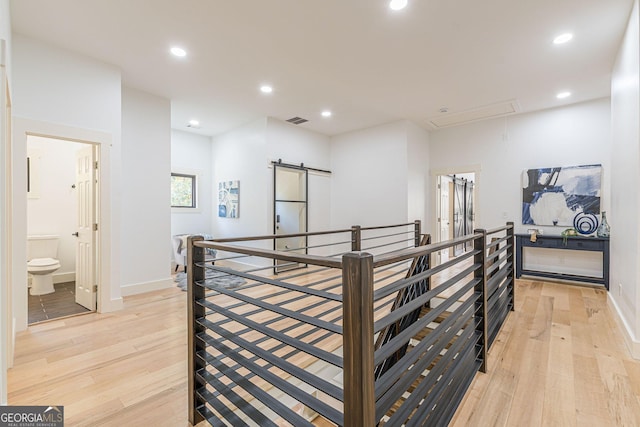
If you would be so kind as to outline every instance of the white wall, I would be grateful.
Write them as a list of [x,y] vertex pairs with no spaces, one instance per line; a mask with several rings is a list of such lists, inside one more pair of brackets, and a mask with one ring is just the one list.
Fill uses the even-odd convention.
[[333,228],[342,228],[354,225],[369,226],[404,223],[408,221],[407,149],[406,122],[401,121],[339,135],[332,138],[331,144],[332,170],[333,174],[331,192],[331,224]]
[[[273,170],[270,166],[270,162],[280,159],[285,163],[298,164],[302,163],[306,166],[321,169],[329,169],[330,164],[329,143],[328,137],[287,124],[271,118],[266,118],[253,122],[214,139],[213,159],[214,181],[214,191],[219,181],[240,179],[240,196],[239,207],[240,215],[239,219],[217,218],[217,209],[214,213],[214,235],[222,237],[271,234],[273,230],[273,199],[272,192]],[[309,187],[310,229],[326,229],[329,225],[328,215],[330,179],[326,174],[313,174],[309,175]]]
[[640,14],[637,0],[635,0],[627,29],[616,59],[612,77],[611,104],[612,132],[612,161],[616,168],[612,171],[611,182],[612,189],[610,223],[612,228],[611,249],[611,290],[609,296],[622,320],[626,330],[625,338],[635,357],[640,359],[640,266],[638,262],[640,251],[640,230],[638,222],[638,212],[640,212],[640,195],[638,191],[640,184],[640,92],[639,88],[640,70],[640,41],[639,28]]
[[[245,125],[223,135],[214,138],[212,154],[213,173],[214,205],[217,205],[217,186],[219,181],[240,180],[239,218],[235,219],[217,217],[217,207],[213,211],[212,234],[217,237],[231,237],[261,235],[271,235],[273,231],[273,169],[270,162],[280,159],[285,163],[298,164],[302,163],[306,166],[321,169],[330,169],[330,149],[328,137],[270,118],[264,118]],[[309,172],[309,230],[329,230],[330,195],[331,175]],[[272,241],[264,241],[252,245],[272,249]]]
[[[276,161],[281,158],[284,163],[295,164],[303,163],[307,167],[325,170],[331,170],[331,147],[329,137],[271,118],[267,118],[267,161]],[[331,229],[330,216],[330,210],[331,204],[330,200],[332,175],[310,171],[308,175],[309,187],[308,201],[309,215],[308,231],[322,231]],[[269,183],[268,187],[270,203],[269,208],[269,234],[273,232],[272,182],[273,178],[273,169],[267,169]]]
[[171,228],[170,187],[171,157],[170,101],[129,87],[122,87],[122,210],[121,235],[122,295],[129,295],[171,286],[170,272],[171,260],[170,248]]
[[26,161],[26,133],[31,132],[96,142],[100,144],[100,163],[99,173],[101,198],[100,213],[101,242],[100,249],[102,263],[98,301],[98,310],[108,311],[120,308],[122,303],[120,288],[120,184],[121,82],[120,71],[114,67],[16,34],[12,40],[13,100],[14,128],[13,177],[13,199],[12,228],[14,235],[12,250],[12,261],[14,276],[13,306],[18,330],[25,329],[27,324],[26,263]]
[[429,183],[429,159],[430,153],[428,132],[409,121],[400,121],[343,134],[333,137],[331,143],[332,168],[334,173],[331,192],[332,205],[331,224],[333,228],[349,227],[353,225],[370,226],[385,225],[411,222],[417,219],[423,221],[423,232],[429,232],[430,224],[425,221],[430,216]]
[[[522,172],[528,169],[543,167],[603,164],[602,210],[609,211],[611,196],[611,148],[609,98],[564,107],[480,122],[452,128],[433,131],[430,135],[430,162],[433,173],[445,169],[465,168],[469,165],[478,165],[481,171],[476,175],[477,189],[476,198],[477,228],[492,228],[504,224],[507,220],[514,221],[517,232],[525,232],[530,226],[522,225]],[[548,227],[535,226],[550,234],[559,234],[565,227]]]
[[0,0],[0,40],[5,40],[6,42],[5,62],[8,78],[10,85],[12,80],[12,32],[11,23],[10,0]]
[[[602,164],[603,170],[601,209],[609,212],[611,197],[611,173],[610,110],[608,98],[570,106],[475,123],[432,132],[430,152],[432,171],[461,168],[475,164],[480,171],[476,174],[475,200],[476,220],[475,227],[489,229],[502,225],[507,221],[514,221],[517,234],[530,228],[542,229],[544,233],[559,235],[566,227],[522,225],[522,172],[533,168],[590,164]],[[555,265],[559,272],[590,275],[601,273],[601,269],[594,263],[593,254],[564,250],[561,257],[546,250],[537,248],[525,251],[523,259],[527,268],[550,270],[549,265]]]
[[71,234],[77,231],[77,193],[73,187],[76,179],[76,151],[85,145],[83,144],[35,136],[29,136],[27,140],[27,147],[31,168],[31,188],[38,193],[36,198],[31,197],[27,198],[27,235],[59,235],[58,257],[61,267],[54,275],[54,282],[58,283],[66,281],[75,280],[75,264],[76,238]]
[[432,234],[432,239],[435,235],[435,230],[431,230],[431,224],[428,220],[436,213],[431,211],[432,209],[429,196],[431,189],[430,183],[429,142],[429,133],[425,130],[410,122],[407,125],[407,147],[408,153],[407,157],[408,165],[407,181],[408,189],[408,221],[417,220],[422,221],[422,232]]
[[[269,222],[269,217],[271,209],[271,199],[268,190],[270,181],[267,166],[266,141],[266,117],[253,122],[214,138],[212,151],[214,198],[216,205],[212,219],[212,234],[218,238],[260,235],[270,233]],[[217,213],[217,190],[219,181],[239,180],[239,218],[218,218]]]
[[195,234],[199,233],[212,234],[212,217],[218,213],[215,204],[217,200],[217,193],[213,187],[212,158],[212,141],[209,137],[181,131],[172,130],[171,137],[171,172],[197,175],[197,186],[196,209],[182,208],[173,208],[171,214],[171,234]]

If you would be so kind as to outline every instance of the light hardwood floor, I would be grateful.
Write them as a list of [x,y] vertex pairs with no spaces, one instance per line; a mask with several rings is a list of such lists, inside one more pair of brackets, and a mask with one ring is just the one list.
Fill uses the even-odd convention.
[[187,426],[187,381],[186,293],[176,288],[125,298],[125,310],[109,314],[91,314],[43,323],[32,327],[17,337],[15,366],[8,371],[9,405],[64,405],[66,426]]
[[[478,374],[452,423],[457,426],[640,426],[640,362],[630,358],[606,302],[606,294],[601,290],[546,282],[522,280],[517,284],[516,311],[510,314],[490,353],[488,374]],[[17,337],[15,366],[9,372],[9,404],[65,405],[66,426],[156,426],[179,427],[187,426],[186,343],[186,293],[174,288],[126,298],[124,311],[108,314],[92,314],[35,325]]]
[[478,373],[451,424],[456,427],[467,426],[640,426],[640,361],[631,359],[607,302],[606,292],[601,289],[529,280],[518,280],[516,290],[516,310],[509,315],[489,354],[487,374]]

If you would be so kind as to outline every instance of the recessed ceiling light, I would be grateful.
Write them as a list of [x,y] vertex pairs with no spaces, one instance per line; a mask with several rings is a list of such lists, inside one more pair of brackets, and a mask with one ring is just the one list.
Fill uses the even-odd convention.
[[264,93],[272,93],[273,91],[273,90],[272,86],[268,85],[263,85],[260,87],[260,91]]
[[189,121],[189,126],[194,127],[196,127],[200,125],[200,122],[198,120],[194,119],[193,119]]
[[170,50],[170,51],[173,55],[178,57],[182,57],[186,56],[186,51],[183,49],[179,47],[172,47]]
[[573,34],[571,33],[563,33],[565,34],[558,35],[558,36],[554,38],[553,43],[556,44],[561,44],[566,43],[572,39],[573,38]]
[[326,111],[322,111],[321,114],[323,117],[327,117],[327,118],[332,116],[332,112],[328,110],[324,110]]
[[559,99],[564,99],[569,97],[570,95],[571,97],[571,92],[565,91],[557,94],[556,97]]
[[389,8],[393,10],[400,10],[406,7],[408,2],[406,1],[408,0],[391,0],[389,4]]

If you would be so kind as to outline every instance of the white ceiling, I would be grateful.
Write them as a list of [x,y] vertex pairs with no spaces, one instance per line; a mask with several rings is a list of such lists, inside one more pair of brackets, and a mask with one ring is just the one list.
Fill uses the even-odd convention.
[[[214,136],[260,117],[269,116],[284,120],[298,115],[310,121],[298,126],[331,135],[407,118],[428,129],[432,118],[515,99],[522,113],[610,95],[610,72],[634,0],[409,0],[409,7],[399,12],[390,11],[386,0],[11,0],[12,27],[14,31],[121,67],[123,84],[171,99],[173,128],[187,130],[188,119],[197,118],[202,123],[198,133]],[[566,45],[552,45],[553,37],[565,31],[574,32],[574,39]],[[167,53],[176,44],[187,50],[188,56],[180,60]],[[268,81],[275,89],[271,96],[259,93],[259,86]],[[555,99],[556,92],[569,89],[574,95],[562,101]],[[322,109],[330,109],[334,115],[328,119],[320,116]],[[445,105],[449,113],[438,112]]]

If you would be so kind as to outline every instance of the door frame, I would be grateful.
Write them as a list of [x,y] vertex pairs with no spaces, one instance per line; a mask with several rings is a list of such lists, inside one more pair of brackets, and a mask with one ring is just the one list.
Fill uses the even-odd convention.
[[[273,235],[277,235],[277,205],[280,200],[276,199],[277,174],[278,168],[289,169],[297,171],[304,172],[305,176],[305,198],[304,202],[305,206],[305,226],[304,232],[308,233],[309,221],[309,169],[302,166],[287,164],[280,162],[273,162]],[[278,268],[277,260],[274,259],[274,274],[278,274],[280,272],[298,268],[298,266],[294,266],[282,268]],[[305,236],[304,254],[308,254],[308,236]],[[277,251],[277,242],[274,237],[273,244],[273,249]],[[306,265],[300,265],[300,267],[304,267]]]
[[7,370],[13,366],[14,330],[14,321],[11,301],[12,297],[12,273],[11,254],[12,236],[11,219],[12,211],[11,207],[12,173],[12,144],[11,95],[6,66],[7,46],[5,39],[0,39],[0,164],[2,168],[0,179],[0,405],[7,405]]
[[110,134],[93,130],[77,128],[46,122],[13,117],[13,144],[14,148],[12,177],[13,181],[12,195],[13,203],[11,226],[13,233],[12,251],[10,255],[13,268],[13,292],[12,299],[16,331],[21,331],[27,329],[27,310],[28,304],[26,286],[27,278],[26,255],[27,230],[25,213],[27,208],[26,185],[26,141],[28,135],[93,144],[97,147],[96,156],[98,161],[96,202],[96,220],[99,225],[96,237],[96,249],[100,255],[96,261],[97,301],[97,312],[107,312],[122,309],[122,300],[119,281],[115,273],[117,260],[112,255],[112,250],[119,241],[112,241],[113,224],[119,217],[112,213],[111,180],[110,166],[111,162],[111,146],[112,138]]
[[[456,175],[468,173],[474,173],[474,188],[475,194],[474,198],[475,216],[475,224],[481,224],[481,217],[478,208],[480,205],[480,197],[481,165],[477,164],[473,165],[466,165],[445,167],[431,170],[432,193],[431,206],[435,206],[435,213],[432,217],[432,222],[431,229],[435,231],[435,242],[446,241],[448,237],[442,238],[439,225],[440,209],[440,190],[438,187],[438,177],[442,175]],[[436,265],[441,263],[440,254],[438,251]],[[453,196],[450,193],[449,198]]]
[[[97,174],[97,170],[94,165],[100,163],[98,146],[95,142],[83,141],[49,136],[37,135],[27,132],[27,154],[29,154],[29,137],[37,137],[49,141],[41,143],[44,145],[55,142],[67,144],[72,144],[75,155],[73,162],[68,164],[67,167],[74,170],[77,180],[77,154],[79,150],[90,150],[91,154],[91,162],[93,186],[89,202],[91,206],[91,212],[92,224],[99,224],[97,214],[99,203],[99,195],[96,190],[98,187],[99,182]],[[90,256],[91,288],[95,285],[98,287],[95,293],[95,301],[92,301],[91,308],[78,303],[78,294],[78,255],[77,238],[75,245],[74,254],[76,262],[74,273],[74,279],[76,283],[76,288],[75,302],[83,306],[92,312],[96,311],[97,296],[100,288],[97,274],[100,256],[99,249],[95,243],[98,239],[99,228],[96,230],[92,228],[91,233],[91,252]],[[76,187],[76,202],[80,189]],[[92,294],[91,299],[93,300],[94,296]],[[27,301],[28,299],[28,290],[27,292]],[[31,164],[35,164],[32,160]],[[28,215],[28,207],[26,211]]]

